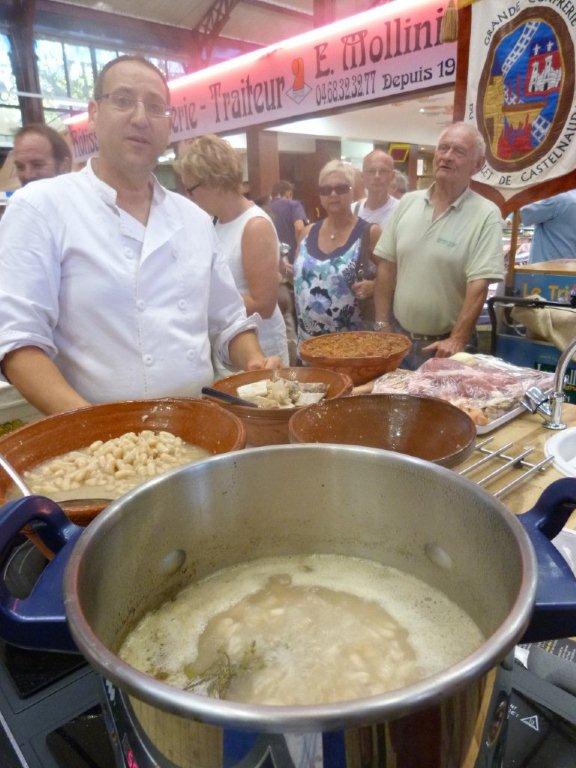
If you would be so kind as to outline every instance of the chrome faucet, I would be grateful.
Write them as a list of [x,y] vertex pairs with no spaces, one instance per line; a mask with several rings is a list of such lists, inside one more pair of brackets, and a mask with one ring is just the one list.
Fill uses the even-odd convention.
[[558,430],[565,429],[567,425],[562,421],[562,408],[565,398],[563,389],[567,368],[572,358],[576,353],[576,336],[570,342],[560,356],[555,370],[553,390],[549,396],[545,396],[538,387],[531,387],[525,394],[521,402],[523,406],[533,413],[539,412],[544,418],[544,426],[549,429]]

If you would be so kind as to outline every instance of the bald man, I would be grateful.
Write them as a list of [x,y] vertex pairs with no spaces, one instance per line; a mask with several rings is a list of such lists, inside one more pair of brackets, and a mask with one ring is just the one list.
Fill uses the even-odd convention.
[[363,184],[368,196],[353,204],[352,212],[369,223],[378,224],[382,230],[399,202],[389,193],[394,174],[394,170],[392,157],[382,150],[376,149],[369,153],[363,160],[362,175]]

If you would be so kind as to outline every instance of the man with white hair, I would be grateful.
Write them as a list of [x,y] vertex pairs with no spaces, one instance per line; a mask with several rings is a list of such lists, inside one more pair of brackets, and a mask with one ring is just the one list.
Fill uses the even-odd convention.
[[415,368],[431,356],[447,357],[470,346],[474,339],[476,322],[485,301],[489,284],[502,279],[504,274],[501,217],[498,207],[469,188],[470,179],[484,165],[485,143],[475,126],[464,123],[454,123],[444,130],[439,138],[433,161],[434,182],[429,189],[406,194],[399,202],[373,253],[380,258],[375,287],[375,328],[379,330],[397,330],[408,335],[413,341],[412,352],[404,362],[404,367]]

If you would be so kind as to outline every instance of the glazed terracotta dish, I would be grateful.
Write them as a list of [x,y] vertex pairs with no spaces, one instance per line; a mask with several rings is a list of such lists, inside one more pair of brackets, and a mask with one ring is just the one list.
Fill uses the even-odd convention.
[[[48,417],[27,425],[0,439],[0,450],[20,474],[53,458],[71,451],[87,447],[96,441],[104,441],[132,432],[148,430],[169,432],[214,454],[240,449],[245,446],[245,431],[240,419],[216,405],[202,400],[166,398],[101,404]],[[66,505],[66,513],[77,524],[86,525],[106,504],[79,501],[77,507]],[[0,471],[0,503],[4,502],[11,489],[11,480]],[[94,487],[94,498],[99,497],[98,488]]]
[[448,467],[453,466],[466,458],[473,449],[476,432],[475,425],[469,416],[451,404],[436,398],[419,396],[382,394],[362,396],[313,405],[293,415],[289,422],[290,442],[295,443],[328,443],[361,445],[394,451],[434,462]]
[[409,338],[400,334],[370,331],[356,331],[323,335],[305,340],[300,345],[299,352],[304,364],[326,368],[349,375],[355,385],[363,384],[385,373],[396,369],[411,348],[411,342]]
[[[239,417],[246,428],[247,444],[253,446],[285,443],[289,443],[288,422],[295,409],[270,409],[221,403],[222,406]],[[325,400],[329,401],[351,393],[353,386],[351,378],[346,373],[311,367],[291,367],[277,370],[277,375],[285,379],[309,383],[323,382],[328,386]],[[272,378],[272,371],[258,370],[233,375],[215,382],[212,388],[231,395],[236,395],[238,387],[258,381]]]

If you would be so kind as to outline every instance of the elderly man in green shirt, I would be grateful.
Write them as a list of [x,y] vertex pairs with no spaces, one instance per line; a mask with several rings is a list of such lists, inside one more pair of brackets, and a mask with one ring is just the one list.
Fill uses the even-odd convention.
[[474,334],[476,322],[485,301],[489,283],[501,280],[504,274],[501,215],[498,207],[469,188],[470,179],[484,164],[485,142],[474,126],[463,123],[454,123],[444,130],[438,141],[433,162],[434,182],[429,189],[404,195],[378,241],[374,254],[380,258],[375,285],[375,330],[401,330],[413,339],[413,351],[404,362],[405,367],[415,368],[431,356],[447,357],[466,348]]

